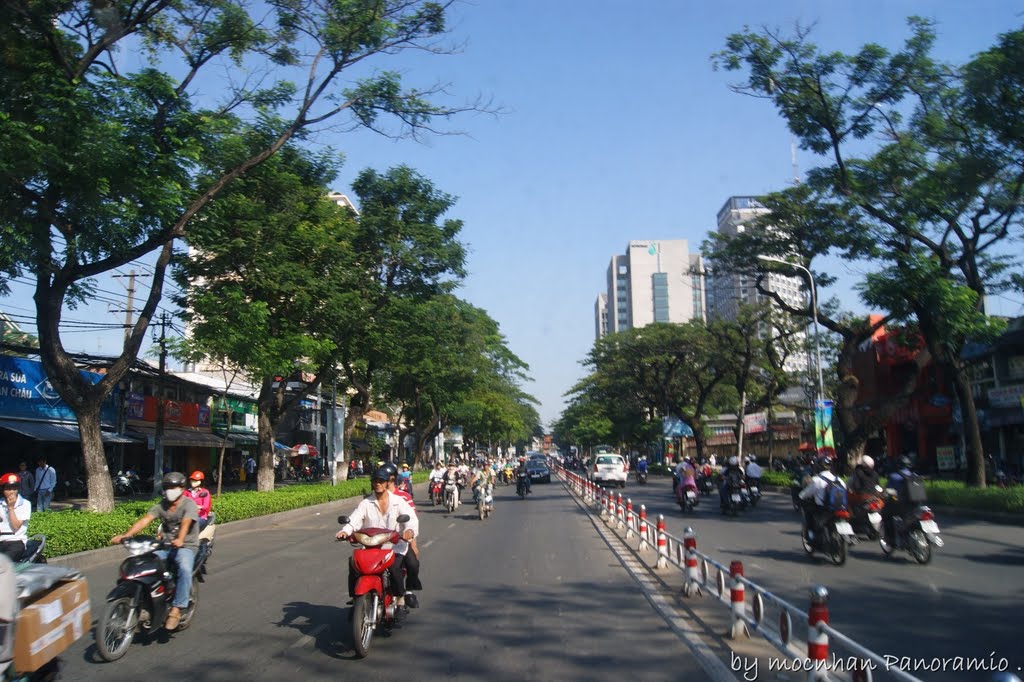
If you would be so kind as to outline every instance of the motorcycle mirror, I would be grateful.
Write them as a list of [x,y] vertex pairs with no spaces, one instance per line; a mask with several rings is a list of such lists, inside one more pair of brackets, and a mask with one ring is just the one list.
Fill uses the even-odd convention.
[[344,515],[339,515],[337,519],[337,520],[340,525],[344,525],[348,523],[349,521],[349,517]]
[[411,517],[407,514],[402,514],[397,517],[397,522],[400,523],[407,523],[410,519]]

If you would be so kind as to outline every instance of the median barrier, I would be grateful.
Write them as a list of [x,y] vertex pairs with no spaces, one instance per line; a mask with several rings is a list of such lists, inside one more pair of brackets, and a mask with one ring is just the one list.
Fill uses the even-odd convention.
[[[666,531],[664,516],[659,514],[654,534],[657,544],[656,569],[663,569],[672,564],[684,572],[683,596],[703,595],[704,589],[713,586],[718,600],[730,607],[730,636],[734,639],[741,634],[756,633],[786,657],[787,669],[806,672],[808,680],[848,679],[857,682],[875,680],[873,672],[882,674],[884,678],[912,682],[922,682],[882,656],[847,637],[832,627],[827,606],[827,589],[821,586],[812,587],[810,608],[806,612],[746,578],[741,561],[734,561],[728,566],[697,550],[695,530],[686,528],[682,541]],[[646,505],[640,504],[639,513],[633,512],[640,539],[638,553],[649,551]],[[794,639],[793,621],[808,623],[804,649]],[[571,491],[579,490],[576,479],[581,477],[560,467],[556,469]],[[778,610],[777,620],[766,618],[767,606]],[[842,659],[831,652],[834,648],[851,655]],[[583,494],[579,496],[586,508],[595,510]],[[602,503],[596,505],[603,517],[607,512]],[[747,613],[748,591],[751,608]]]

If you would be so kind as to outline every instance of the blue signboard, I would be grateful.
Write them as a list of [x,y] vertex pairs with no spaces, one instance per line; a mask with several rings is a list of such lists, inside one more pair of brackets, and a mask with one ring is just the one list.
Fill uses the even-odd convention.
[[[41,362],[26,359],[0,355],[0,417],[56,421],[77,421],[74,413],[60,397],[50,383],[45,373]],[[116,423],[116,405],[113,392],[105,402],[102,412],[103,422]],[[102,380],[102,375],[92,372],[80,371],[84,379],[94,384]]]

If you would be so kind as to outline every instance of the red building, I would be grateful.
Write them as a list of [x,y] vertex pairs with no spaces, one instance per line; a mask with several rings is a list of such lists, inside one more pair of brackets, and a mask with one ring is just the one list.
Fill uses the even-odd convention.
[[[881,327],[867,343],[863,344],[854,362],[854,371],[859,381],[858,403],[869,415],[881,409],[895,407],[896,411],[885,421],[882,429],[869,440],[867,453],[873,457],[896,458],[903,454],[916,455],[916,466],[922,470],[935,470],[948,467],[954,461],[947,456],[950,452],[959,452],[960,432],[954,428],[954,410],[955,395],[951,381],[940,368],[930,363],[919,371],[913,361],[922,346],[921,338],[907,338]],[[915,389],[907,402],[896,397],[910,374],[917,374]],[[871,321],[876,322],[880,317],[872,316]]]

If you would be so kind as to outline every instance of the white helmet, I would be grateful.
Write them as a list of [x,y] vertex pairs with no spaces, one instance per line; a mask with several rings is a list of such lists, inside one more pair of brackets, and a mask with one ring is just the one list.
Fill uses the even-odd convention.
[[737,456],[732,456],[728,458],[727,464],[731,466],[737,466],[739,461]]
[[864,456],[862,459],[862,464],[869,468],[874,468],[874,459],[869,456]]

